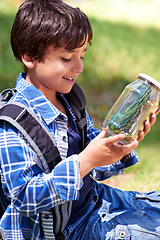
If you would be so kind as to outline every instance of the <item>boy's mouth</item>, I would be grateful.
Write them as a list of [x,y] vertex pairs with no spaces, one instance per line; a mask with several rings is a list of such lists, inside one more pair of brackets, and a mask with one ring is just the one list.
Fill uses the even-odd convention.
[[69,81],[74,81],[75,79],[76,78],[66,77],[62,77],[65,79]]

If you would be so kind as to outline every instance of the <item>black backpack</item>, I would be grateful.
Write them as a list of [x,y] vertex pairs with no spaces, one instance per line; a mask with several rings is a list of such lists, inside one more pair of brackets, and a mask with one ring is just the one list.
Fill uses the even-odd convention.
[[[52,171],[52,170],[61,160],[61,158],[58,150],[54,143],[52,138],[49,132],[33,112],[25,106],[17,102],[8,102],[15,93],[17,91],[14,89],[5,89],[0,95],[0,121],[7,121],[19,130],[30,144],[34,151],[35,151],[41,162],[44,172],[48,173]],[[65,95],[73,110],[76,116],[76,120],[78,128],[81,135],[81,145],[80,147],[82,151],[85,147],[86,137],[86,133],[87,123],[85,110],[86,106],[86,101],[85,96],[81,88],[75,83],[73,87],[69,93]],[[0,180],[0,218],[1,218],[5,210],[9,204],[9,202],[6,198],[3,192],[2,184]],[[57,233],[63,230],[63,229],[58,229],[60,224],[57,222]],[[67,218],[62,225],[64,229]],[[70,208],[69,212],[72,210]]]

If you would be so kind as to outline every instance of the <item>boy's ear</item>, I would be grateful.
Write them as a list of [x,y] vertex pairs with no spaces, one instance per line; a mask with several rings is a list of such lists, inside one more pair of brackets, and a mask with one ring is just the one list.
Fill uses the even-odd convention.
[[25,54],[21,56],[23,64],[29,69],[31,69],[35,67],[36,62],[34,58],[26,55],[27,54]]

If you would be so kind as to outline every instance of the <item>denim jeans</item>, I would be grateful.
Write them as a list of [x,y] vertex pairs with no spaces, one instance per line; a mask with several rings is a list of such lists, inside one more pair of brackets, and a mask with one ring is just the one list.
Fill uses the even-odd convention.
[[66,227],[64,231],[65,239],[70,240],[156,240],[160,239],[160,192],[153,192],[143,193],[123,191],[101,184],[94,182],[94,188],[93,195],[89,210],[84,216],[73,224]]

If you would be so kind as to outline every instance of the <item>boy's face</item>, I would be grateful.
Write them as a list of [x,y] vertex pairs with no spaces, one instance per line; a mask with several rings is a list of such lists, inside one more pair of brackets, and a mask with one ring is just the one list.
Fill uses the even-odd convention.
[[[22,59],[24,63],[28,69],[27,76],[26,80],[33,85],[39,89],[46,97],[50,99],[54,95],[55,97],[56,92],[67,93],[70,91],[75,81],[78,76],[83,70],[83,58],[85,53],[87,49],[87,39],[85,43],[82,47],[69,51],[63,48],[55,48],[51,46],[47,49],[42,62],[39,62],[33,59],[27,58],[27,56],[23,56]],[[26,62],[25,57],[27,60]]]

